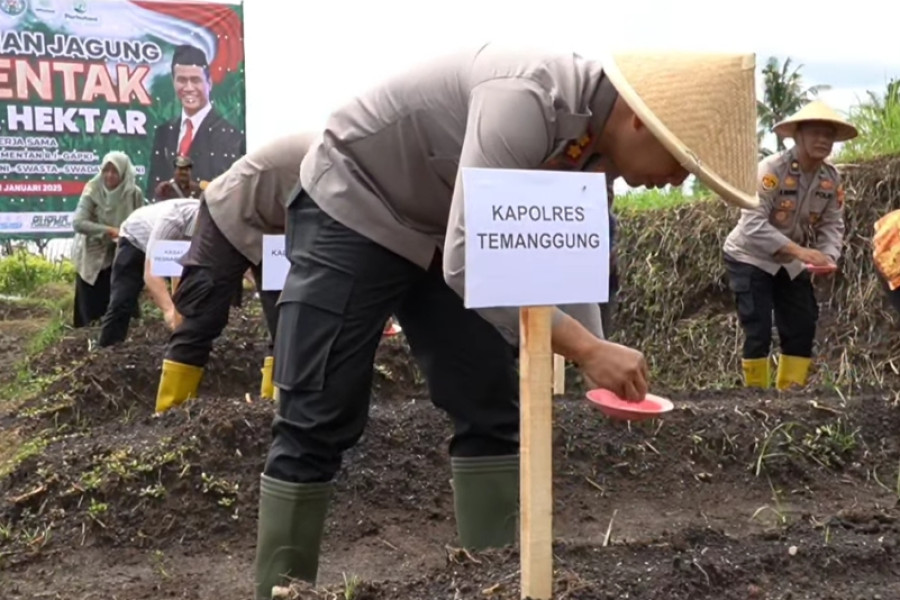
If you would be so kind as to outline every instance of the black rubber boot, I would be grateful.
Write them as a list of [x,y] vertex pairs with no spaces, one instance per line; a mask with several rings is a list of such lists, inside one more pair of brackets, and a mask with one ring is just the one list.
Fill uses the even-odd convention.
[[518,528],[519,474],[519,455],[514,455],[500,456],[470,457],[451,457],[451,463],[455,513],[460,544],[465,548],[473,550],[504,547],[515,543]]
[[261,480],[256,557],[256,600],[271,600],[271,591],[274,586],[285,586],[292,580],[301,580],[315,585],[318,568],[320,547],[323,534],[326,515],[332,492],[332,483],[301,484],[285,482],[263,475]]

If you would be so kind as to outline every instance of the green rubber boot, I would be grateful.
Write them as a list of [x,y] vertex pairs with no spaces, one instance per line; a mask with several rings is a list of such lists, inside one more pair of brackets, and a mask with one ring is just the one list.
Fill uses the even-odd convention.
[[320,549],[326,515],[332,492],[332,483],[301,484],[285,482],[263,475],[261,480],[256,557],[256,600],[271,600],[271,591],[274,586],[287,585],[290,579],[302,580],[315,585],[317,575]]
[[473,550],[504,547],[515,543],[518,526],[519,476],[519,455],[514,455],[479,457],[451,457],[451,464],[455,514],[460,544],[465,548]]

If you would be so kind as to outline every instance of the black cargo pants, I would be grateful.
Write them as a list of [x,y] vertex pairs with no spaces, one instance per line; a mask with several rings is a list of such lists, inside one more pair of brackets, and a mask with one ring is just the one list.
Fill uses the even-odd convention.
[[277,291],[263,291],[261,283],[261,265],[254,265],[229,242],[219,229],[211,217],[206,203],[202,201],[198,211],[196,225],[189,251],[182,260],[183,270],[179,285],[172,299],[176,308],[183,318],[182,323],[171,334],[165,355],[166,360],[204,368],[208,360],[214,340],[220,336],[227,323],[236,287],[242,285],[242,278],[248,267],[252,270],[260,298],[269,335],[269,352],[270,356],[277,322]]
[[518,453],[518,395],[517,352],[496,329],[475,312],[465,308],[462,299],[445,284],[439,253],[427,271],[351,230],[331,218],[303,191],[288,204],[286,249],[291,266],[279,303],[278,331],[276,336],[274,384],[279,388],[279,407],[273,423],[273,438],[264,473],[282,481],[305,483],[330,481],[339,470],[344,452],[358,443],[367,422],[375,355],[387,318],[394,313],[428,382],[432,402],[451,416],[455,430],[449,448],[450,456],[510,455]]
[[745,336],[743,347],[743,359],[767,358],[770,354],[773,312],[783,355],[811,358],[819,313],[818,305],[809,273],[803,272],[792,280],[783,267],[773,276],[755,266],[737,261],[726,255],[725,262],[736,304],[739,320]]
[[132,318],[138,315],[140,296],[144,287],[145,253],[125,238],[119,238],[112,267],[110,300],[106,312],[102,318],[98,346],[104,347],[120,343],[126,339]]

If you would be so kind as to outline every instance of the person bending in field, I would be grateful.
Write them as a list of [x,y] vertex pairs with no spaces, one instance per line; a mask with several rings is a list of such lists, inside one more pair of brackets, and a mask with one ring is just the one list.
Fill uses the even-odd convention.
[[153,301],[163,313],[166,326],[173,330],[179,320],[164,278],[152,274],[150,256],[153,248],[158,242],[168,240],[186,241],[190,239],[195,225],[199,200],[182,198],[151,204],[140,208],[129,215],[120,227],[116,252],[112,267],[110,304],[103,317],[98,346],[105,347],[120,343],[126,339],[132,316],[136,311],[141,293],[146,286]]
[[[468,310],[462,301],[466,281],[463,168],[583,170],[597,156],[610,181],[620,176],[631,186],[680,185],[691,171],[729,203],[755,207],[756,111],[753,55],[656,53],[587,60],[573,53],[549,54],[509,50],[489,44],[426,63],[379,85],[333,112],[301,165],[300,184],[288,201],[286,231],[290,269],[281,295],[275,345],[275,384],[280,395],[270,451],[261,477],[256,566],[256,599],[270,599],[272,588],[294,578],[315,583],[328,505],[343,455],[365,433],[375,354],[389,315],[395,315],[426,378],[432,402],[451,416],[454,430],[448,447],[458,543],[470,549],[504,546],[516,541],[519,485],[519,381],[518,377],[519,311],[516,307]],[[577,364],[591,383],[636,402],[648,391],[648,366],[640,351],[603,340],[598,303],[555,307],[552,320],[552,351]]]
[[286,200],[299,179],[300,165],[314,138],[313,133],[301,133],[278,138],[239,159],[227,171],[210,182],[201,195],[196,227],[188,253],[182,258],[183,274],[173,300],[182,321],[171,335],[165,352],[156,400],[156,413],[162,413],[196,395],[213,343],[226,326],[236,290],[241,291],[243,278],[248,269],[252,271],[268,328],[270,349],[263,362],[260,397],[273,398],[272,373],[274,361],[271,350],[277,318],[277,291],[262,290],[262,242],[264,234],[284,234]]
[[818,306],[807,265],[822,267],[835,266],[841,254],[844,227],[843,214],[844,191],[838,171],[827,159],[834,143],[856,138],[857,130],[823,103],[816,100],[776,125],[773,132],[795,142],[792,148],[766,158],[759,163],[758,174],[760,205],[754,209],[744,209],[739,221],[724,242],[724,259],[744,335],[742,367],[746,386],[767,388],[770,384],[770,354],[773,311],[781,348],[775,387],[782,390],[794,385],[805,386],[810,366],[818,317]]

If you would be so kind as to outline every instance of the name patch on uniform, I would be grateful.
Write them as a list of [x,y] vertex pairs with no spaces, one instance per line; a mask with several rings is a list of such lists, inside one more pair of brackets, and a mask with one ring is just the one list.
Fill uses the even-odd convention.
[[815,196],[821,198],[830,200],[834,197],[834,193],[832,192],[827,192],[819,190],[815,191]]
[[762,177],[762,185],[763,189],[769,191],[773,190],[777,187],[778,183],[778,178],[773,174],[769,173]]
[[783,189],[779,190],[779,195],[786,196],[795,196],[798,194],[798,190],[794,189]]

